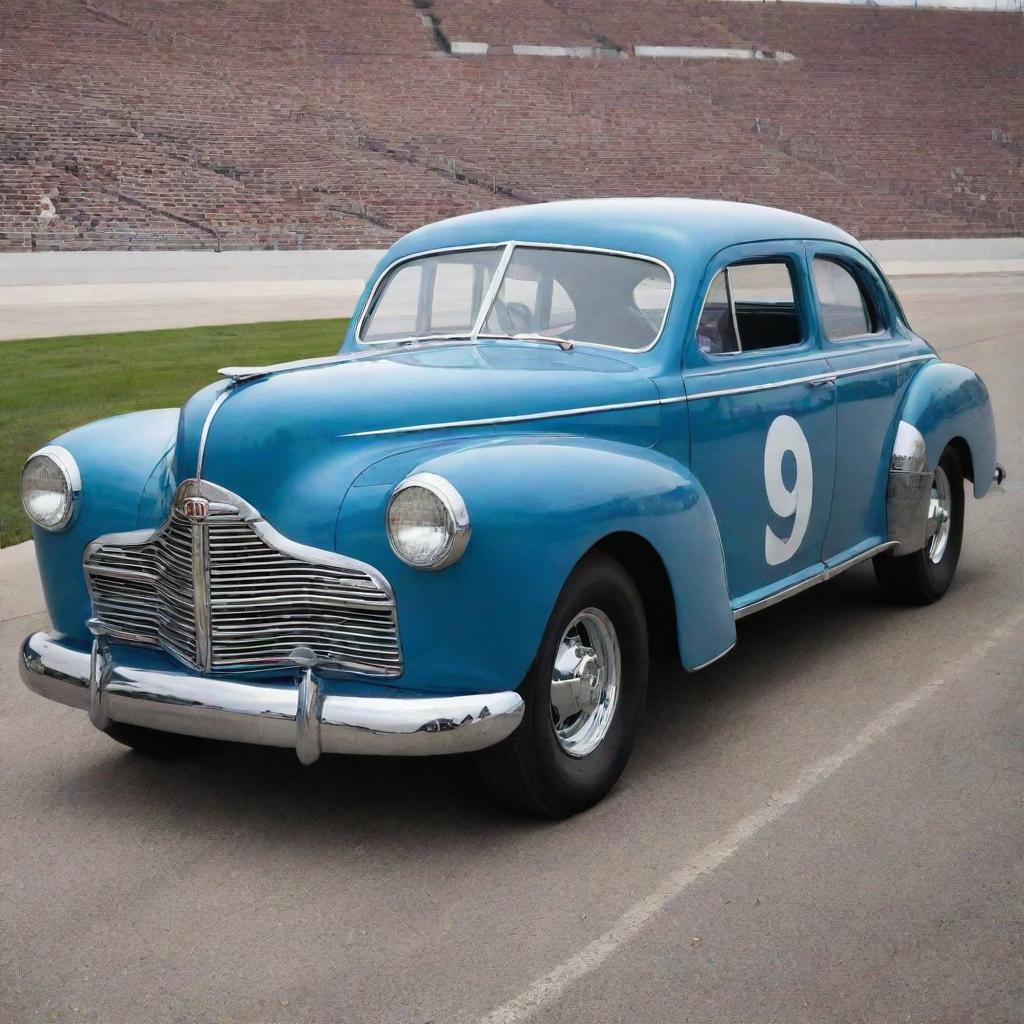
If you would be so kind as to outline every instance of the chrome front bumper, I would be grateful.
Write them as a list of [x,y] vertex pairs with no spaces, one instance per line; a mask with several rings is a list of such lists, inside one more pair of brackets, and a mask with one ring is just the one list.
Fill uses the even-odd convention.
[[29,689],[51,700],[88,711],[94,724],[101,729],[112,721],[207,738],[294,748],[303,763],[310,764],[323,752],[371,755],[434,755],[479,750],[500,742],[517,727],[525,711],[522,697],[511,691],[479,695],[408,698],[362,697],[325,694],[316,672],[306,668],[294,685],[265,685],[189,674],[185,671],[141,668],[116,663],[108,646],[99,638],[90,653],[63,643],[40,631],[24,639],[19,658],[20,675]]

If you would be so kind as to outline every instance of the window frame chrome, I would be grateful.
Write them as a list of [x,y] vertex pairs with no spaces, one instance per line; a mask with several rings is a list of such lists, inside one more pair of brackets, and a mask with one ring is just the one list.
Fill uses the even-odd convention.
[[[657,334],[647,346],[640,348],[599,343],[572,339],[574,346],[639,354],[651,351],[663,337],[676,295],[676,278],[672,267],[658,257],[633,251],[569,243],[528,241],[519,239],[509,239],[502,241],[442,247],[413,253],[394,260],[378,276],[360,314],[352,338],[361,347],[394,344],[395,339],[382,339],[378,341],[364,341],[361,336],[365,321],[372,311],[384,282],[399,268],[410,261],[457,252],[469,252],[484,249],[505,249],[483,301],[473,331],[466,335],[471,341],[483,340],[514,340],[503,334],[480,333],[516,248],[552,249],[561,251],[599,254],[635,259],[655,265],[665,271],[669,278],[669,295]],[[435,339],[428,337],[423,339],[425,343]]]

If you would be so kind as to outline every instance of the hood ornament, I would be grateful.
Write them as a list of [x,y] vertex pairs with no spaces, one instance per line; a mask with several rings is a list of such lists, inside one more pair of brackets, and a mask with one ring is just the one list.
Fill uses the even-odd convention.
[[218,369],[218,374],[230,380],[232,384],[236,384],[266,376],[275,368],[271,366],[231,366]]

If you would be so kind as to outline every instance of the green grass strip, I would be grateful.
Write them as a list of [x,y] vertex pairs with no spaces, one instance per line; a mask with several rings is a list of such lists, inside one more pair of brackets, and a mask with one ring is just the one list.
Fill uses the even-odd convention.
[[334,353],[339,346],[348,322],[335,319],[205,327],[0,342],[0,548],[30,538],[29,523],[20,506],[19,479],[26,456],[64,431],[103,417],[144,409],[180,406],[191,394],[216,379],[216,369],[228,365],[257,365]]

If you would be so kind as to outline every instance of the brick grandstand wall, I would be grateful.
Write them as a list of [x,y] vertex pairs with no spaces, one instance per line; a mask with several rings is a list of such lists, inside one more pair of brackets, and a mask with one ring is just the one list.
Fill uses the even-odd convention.
[[[287,3],[193,0],[6,0],[0,22],[0,249],[334,247],[376,247],[427,220],[514,202],[594,195],[689,194],[765,202],[824,217],[868,238],[1024,234],[1024,40],[1020,15],[663,0],[475,0],[291,0]],[[678,44],[786,50],[798,58],[793,62],[657,60],[633,57],[633,46]],[[513,56],[513,43],[596,46],[611,56],[583,59]],[[452,57],[446,50],[452,39],[489,43],[487,57]]]

